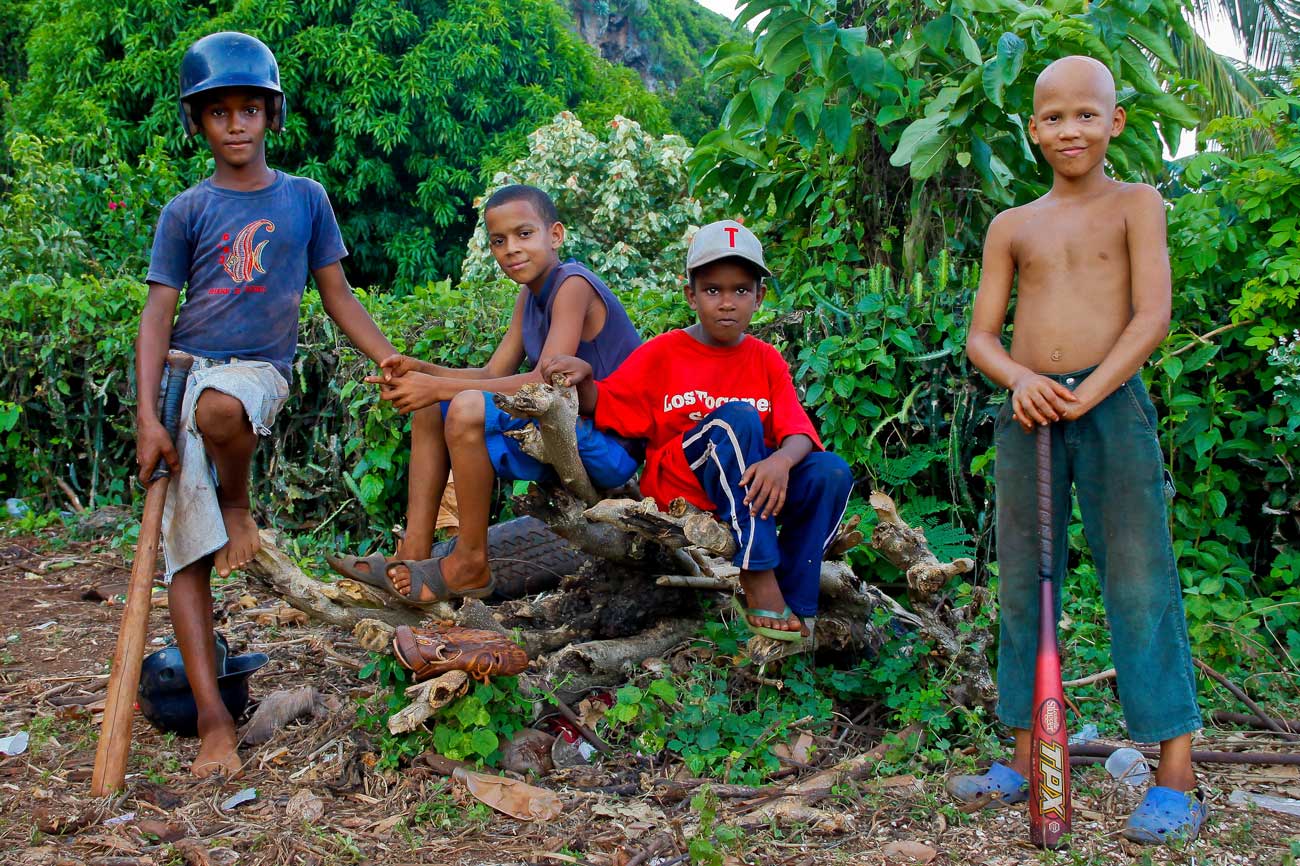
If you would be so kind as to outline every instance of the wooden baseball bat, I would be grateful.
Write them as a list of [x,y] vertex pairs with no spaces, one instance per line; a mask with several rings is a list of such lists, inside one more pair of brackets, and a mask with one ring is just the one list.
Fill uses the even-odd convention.
[[1068,740],[1054,601],[1053,511],[1051,474],[1052,446],[1050,424],[1037,428],[1037,503],[1040,550],[1039,574],[1040,608],[1039,636],[1033,696],[1033,714],[1029,803],[1031,842],[1038,847],[1056,849],[1068,846],[1067,836],[1071,831],[1072,813]]
[[[97,797],[107,796],[123,789],[132,732],[132,724],[145,644],[164,505],[171,472],[165,461],[160,459],[150,478],[114,657],[107,689],[105,706],[92,777],[91,794]],[[187,380],[194,358],[186,353],[171,350],[167,357],[167,372],[162,404],[162,422],[173,442],[177,441],[179,417]]]

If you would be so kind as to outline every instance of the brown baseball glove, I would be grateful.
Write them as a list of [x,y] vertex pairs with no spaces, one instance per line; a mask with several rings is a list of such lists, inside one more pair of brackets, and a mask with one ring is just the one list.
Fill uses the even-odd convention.
[[412,671],[417,683],[447,671],[458,670],[467,672],[476,679],[486,682],[490,677],[515,675],[525,671],[530,660],[522,648],[496,632],[459,627],[429,629],[398,626],[393,639],[394,655],[403,666]]

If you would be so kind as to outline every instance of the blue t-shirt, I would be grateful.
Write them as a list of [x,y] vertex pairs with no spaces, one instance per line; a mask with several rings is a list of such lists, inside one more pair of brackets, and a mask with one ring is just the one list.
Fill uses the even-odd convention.
[[318,182],[277,171],[275,181],[264,189],[248,192],[221,188],[206,180],[175,197],[162,211],[155,234],[147,280],[186,291],[172,331],[170,346],[189,353],[218,360],[235,358],[271,362],[288,380],[297,344],[300,304],[310,271],[329,265],[347,255],[327,194]]
[[558,287],[571,276],[578,276],[590,284],[606,307],[606,319],[602,330],[590,341],[580,341],[575,355],[592,365],[594,379],[606,379],[642,342],[618,297],[590,269],[572,258],[552,269],[537,295],[531,294],[524,308],[521,326],[526,358],[529,370],[536,368],[550,330],[553,304]]

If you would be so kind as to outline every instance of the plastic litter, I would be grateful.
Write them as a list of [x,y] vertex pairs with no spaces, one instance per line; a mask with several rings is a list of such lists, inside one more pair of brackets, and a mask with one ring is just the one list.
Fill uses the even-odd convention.
[[104,826],[112,826],[129,823],[135,820],[136,816],[136,812],[129,812],[121,815],[110,818],[102,822]]
[[1300,817],[1300,800],[1238,790],[1232,792],[1229,797],[1229,803],[1240,805],[1252,804],[1268,810]]
[[1099,737],[1099,731],[1096,725],[1089,723],[1070,736],[1068,740],[1068,745],[1079,745],[1094,741]]
[[257,799],[257,792],[255,788],[244,788],[230,797],[221,804],[221,810],[227,811],[235,808],[242,804]]
[[21,518],[30,512],[30,508],[22,499],[16,498],[6,498],[5,503],[6,511],[9,517],[16,518]]
[[1143,755],[1135,749],[1126,747],[1115,750],[1105,761],[1105,768],[1112,777],[1130,786],[1139,786],[1147,782],[1151,776],[1151,771]]
[[19,755],[26,751],[29,741],[29,734],[25,731],[20,731],[17,733],[7,737],[0,738],[0,753],[9,756]]

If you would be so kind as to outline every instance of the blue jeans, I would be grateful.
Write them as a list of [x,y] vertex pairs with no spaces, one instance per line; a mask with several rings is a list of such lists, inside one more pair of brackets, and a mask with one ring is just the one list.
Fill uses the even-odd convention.
[[[1136,374],[1083,417],[1052,426],[1053,534],[1057,620],[1061,609],[1061,578],[1066,574],[1072,485],[1077,493],[1086,538],[1095,562],[1110,631],[1120,699],[1131,738],[1156,743],[1201,728],[1180,580],[1176,570],[1169,529],[1162,453],[1155,433],[1156,413],[1140,377]],[[998,717],[1010,727],[1029,729],[1039,613],[1035,433],[1026,434],[1014,419],[1009,399],[996,421],[997,554],[999,565],[1000,642],[998,664]],[[1074,391],[1092,370],[1048,376]]]
[[746,403],[728,402],[707,415],[682,437],[684,453],[708,498],[715,503],[718,518],[731,528],[738,547],[732,563],[741,569],[757,571],[772,569],[787,604],[799,617],[817,615],[821,564],[826,548],[833,541],[847,506],[852,484],[852,475],[844,459],[827,452],[813,451],[791,469],[785,502],[780,513],[769,519],[751,515],[743,500],[747,490],[738,484],[747,467],[770,456],[758,410]]

